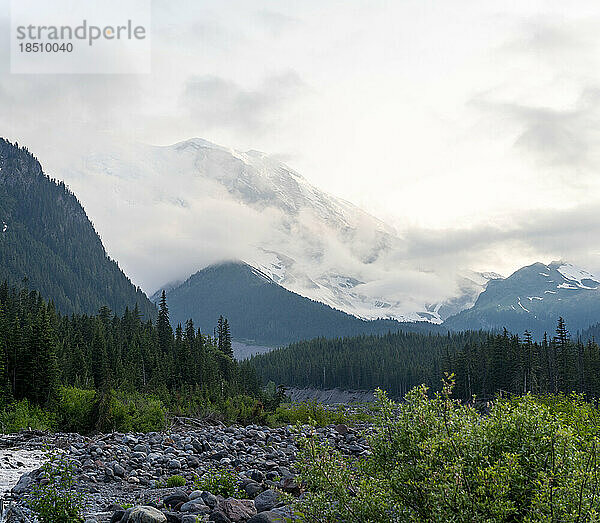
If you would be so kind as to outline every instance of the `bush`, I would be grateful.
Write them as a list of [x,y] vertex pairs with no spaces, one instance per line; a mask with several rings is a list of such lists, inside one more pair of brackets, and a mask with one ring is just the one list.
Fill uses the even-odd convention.
[[[491,405],[489,413],[483,416],[470,407],[450,398],[452,382],[445,383],[443,391],[430,398],[424,386],[413,389],[401,404],[393,403],[381,390],[377,393],[379,409],[370,440],[372,455],[364,459],[349,458],[310,437],[303,439],[300,460],[301,477],[310,492],[298,506],[308,521],[421,522],[453,521],[458,522],[486,521],[490,522],[597,521],[600,513],[600,498],[597,494],[598,452],[600,442],[598,421],[593,422],[594,428],[579,422],[578,407],[568,408],[569,403],[577,404],[581,399],[562,397],[555,400],[528,395],[515,400],[499,399]],[[589,418],[588,403],[583,409],[585,419]]]
[[29,504],[41,523],[72,523],[84,521],[81,515],[81,497],[74,491],[73,466],[64,456],[49,455],[49,461],[42,468],[43,477],[48,480],[48,484],[37,484],[34,488]]
[[95,424],[94,415],[94,409],[96,401],[96,392],[93,390],[87,390],[74,387],[62,387],[60,391],[58,409],[58,413],[60,417],[60,427],[62,431],[73,432],[86,433],[92,430]]
[[215,495],[220,495],[225,497],[246,498],[245,492],[239,488],[237,475],[232,470],[226,469],[219,470],[209,471],[200,477],[196,477],[194,484],[195,489],[207,491]]
[[186,483],[186,479],[183,477],[179,475],[174,475],[170,477],[169,477],[166,483],[167,488],[179,487],[184,486]]
[[306,400],[308,401],[289,404],[280,406],[276,409],[275,413],[267,418],[269,425],[274,426],[290,424],[312,424],[321,427],[333,424],[353,424],[357,422],[371,420],[372,416],[359,409],[353,412],[349,411],[346,406],[340,405],[334,409],[330,407],[328,408],[315,400]]
[[22,400],[12,404],[6,409],[0,412],[0,430],[4,433],[11,433],[29,429],[36,430],[50,430],[56,427],[56,420],[52,413],[45,411],[39,407],[31,404],[26,400]]
[[129,432],[127,431],[144,432],[159,431],[164,429],[166,425],[166,409],[159,399],[150,395],[132,394],[110,391],[100,395],[97,406],[98,414],[97,429],[104,432],[114,431]]

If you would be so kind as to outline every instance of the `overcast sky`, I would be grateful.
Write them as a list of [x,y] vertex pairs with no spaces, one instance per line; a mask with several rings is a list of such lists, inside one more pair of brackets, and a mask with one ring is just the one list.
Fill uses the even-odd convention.
[[506,274],[527,263],[564,258],[600,274],[600,2],[522,1],[483,2],[479,0],[353,1],[168,0],[153,1],[152,75],[10,75],[7,49],[8,1],[0,0],[3,16],[1,23],[0,134],[25,145],[52,164],[52,155],[70,145],[90,147],[99,136],[166,145],[195,136],[238,149],[257,149],[280,157],[318,187],[351,201],[398,228],[415,257],[451,255],[477,270],[492,270]]

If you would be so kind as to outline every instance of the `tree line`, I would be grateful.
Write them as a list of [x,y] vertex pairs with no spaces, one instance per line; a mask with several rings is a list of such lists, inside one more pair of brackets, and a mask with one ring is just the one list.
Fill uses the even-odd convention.
[[470,398],[474,395],[482,397],[490,397],[501,391],[517,394],[536,393],[580,392],[589,397],[600,398],[600,349],[595,341],[591,339],[584,343],[581,339],[572,340],[563,318],[559,318],[555,334],[551,337],[545,334],[541,342],[533,342],[531,334],[527,330],[522,338],[511,334],[504,330],[503,334],[489,335],[484,343],[466,344],[460,351],[446,354],[444,369],[456,375],[456,386],[455,393],[462,398]]
[[73,314],[69,316],[58,313],[52,301],[46,302],[38,292],[15,288],[4,282],[0,287],[0,405],[24,399],[44,407],[51,407],[57,396],[60,387],[64,385],[100,391],[113,389],[128,392],[193,392],[209,399],[224,398],[237,394],[257,395],[261,386],[252,368],[234,361],[229,326],[225,319],[220,318],[218,335],[212,337],[199,331],[191,320],[173,330],[169,321],[168,306],[163,292],[156,323],[143,319],[137,305],[132,309],[127,308],[121,316],[112,313],[108,307],[102,307],[97,315]]
[[372,390],[379,387],[396,397],[402,396],[412,388],[423,383],[434,384],[439,383],[444,371],[447,355],[459,352],[465,345],[477,345],[485,342],[489,333],[471,331],[442,334],[426,334],[398,331],[380,335],[366,335],[332,339],[320,338],[296,343],[250,359],[250,363],[255,366],[258,374],[264,382],[271,380],[286,386]]
[[400,332],[378,335],[330,339],[320,338],[292,344],[285,348],[250,358],[263,382],[271,380],[284,386],[373,390],[379,387],[395,397],[402,397],[412,388],[424,383],[434,390],[440,390],[443,375],[454,373],[456,381],[455,396],[466,400],[475,396],[490,398],[500,391],[518,394],[535,393],[581,392],[590,397],[600,397],[600,349],[594,340],[585,342],[571,338],[564,320],[559,318],[555,336],[545,335],[541,342],[534,342],[530,333],[526,331],[523,337],[505,332],[467,331],[443,335]]

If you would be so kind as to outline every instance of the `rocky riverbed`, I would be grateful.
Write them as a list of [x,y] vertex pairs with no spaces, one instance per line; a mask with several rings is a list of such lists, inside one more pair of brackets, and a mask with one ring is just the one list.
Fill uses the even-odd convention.
[[[46,436],[50,447],[64,451],[64,457],[74,465],[75,490],[82,496],[86,521],[99,523],[172,522],[193,523],[197,521],[236,522],[261,522],[295,520],[290,500],[301,495],[302,489],[296,478],[295,463],[298,451],[296,428],[289,427],[272,428],[253,425],[242,427],[211,426],[195,422],[195,426],[184,426],[162,433],[114,433],[88,437],[72,434]],[[358,430],[344,425],[316,429],[314,435],[346,453],[359,456],[369,453],[368,445]],[[35,521],[26,505],[34,485],[47,481],[40,468],[24,474],[13,488],[14,505],[6,521],[15,522]],[[215,470],[229,469],[235,476],[240,494],[235,497],[227,497],[194,486],[195,477],[214,477]],[[185,479],[185,486],[166,488],[168,479],[177,474]],[[19,451],[40,449],[28,448],[23,442]],[[313,430],[304,426],[302,433]]]

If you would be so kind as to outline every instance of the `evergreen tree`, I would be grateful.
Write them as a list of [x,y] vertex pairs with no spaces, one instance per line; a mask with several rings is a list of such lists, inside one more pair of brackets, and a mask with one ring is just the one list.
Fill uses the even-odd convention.
[[163,289],[159,305],[159,310],[157,322],[158,338],[159,346],[163,353],[166,353],[170,350],[173,338],[173,332],[170,323],[169,316],[169,312],[167,304],[165,291]]

